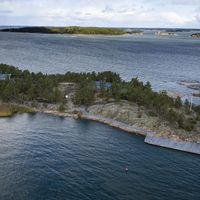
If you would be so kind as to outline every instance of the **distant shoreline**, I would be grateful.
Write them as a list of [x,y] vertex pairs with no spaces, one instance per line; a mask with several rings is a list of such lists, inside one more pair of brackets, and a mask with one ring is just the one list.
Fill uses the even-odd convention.
[[82,27],[74,26],[70,26],[68,27],[30,27],[14,28],[10,28],[0,29],[0,32],[12,32],[31,33],[35,33],[54,34],[65,34],[84,35],[116,35],[135,34],[143,34],[143,31],[139,30],[128,30],[120,28],[110,28],[92,27]]
[[191,35],[191,37],[196,38],[200,38],[200,33],[195,33]]

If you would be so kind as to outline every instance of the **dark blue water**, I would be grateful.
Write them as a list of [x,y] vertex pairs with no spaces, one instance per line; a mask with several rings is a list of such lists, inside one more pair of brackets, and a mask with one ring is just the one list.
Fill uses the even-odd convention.
[[[30,115],[24,114],[8,118],[0,119],[0,199],[5,200],[36,200],[41,199],[93,200],[167,200],[171,199],[184,200],[200,200],[200,157],[196,155],[165,149],[148,145],[143,143],[144,138],[115,129],[95,122],[91,122],[84,120],[76,120],[69,118],[62,118],[54,116],[42,114],[38,114]],[[126,167],[130,168],[127,174],[124,172]]]

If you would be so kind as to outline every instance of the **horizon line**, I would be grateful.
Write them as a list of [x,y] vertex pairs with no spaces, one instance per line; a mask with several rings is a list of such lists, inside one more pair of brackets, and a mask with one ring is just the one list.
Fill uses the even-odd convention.
[[88,28],[86,27],[104,28],[122,28],[139,29],[175,29],[186,30],[184,29],[191,30],[200,30],[200,28],[195,28],[187,27],[183,28],[182,26],[182,28],[178,27],[130,27],[114,26],[88,26],[72,25],[51,25],[53,26],[49,25],[0,25],[0,27],[84,27]]

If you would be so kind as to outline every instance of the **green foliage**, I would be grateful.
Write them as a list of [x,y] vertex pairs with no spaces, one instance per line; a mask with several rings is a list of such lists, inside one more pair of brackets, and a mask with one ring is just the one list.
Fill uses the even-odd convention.
[[188,131],[190,131],[194,130],[196,123],[196,121],[192,118],[187,119],[184,123],[184,124],[183,128]]
[[175,107],[175,108],[180,109],[182,106],[182,102],[180,97],[177,97],[175,101],[175,105],[174,103]]
[[92,82],[85,81],[80,83],[80,87],[78,91],[76,92],[74,100],[75,103],[80,105],[83,104],[87,105],[93,102],[94,98],[95,90],[95,84]]
[[122,35],[127,33],[130,34],[141,33],[141,31],[140,30],[132,31],[127,31],[123,29],[119,28],[113,28],[95,27],[86,27],[74,26],[71,26],[67,27],[32,27],[14,28],[4,29],[0,31],[13,32],[20,32],[37,33],[41,33],[58,34],[56,33],[63,34],[84,34],[91,35],[95,34],[106,35]]
[[[0,99],[6,102],[13,100],[17,102],[29,101],[33,101],[50,103],[63,102],[64,100],[64,95],[59,91],[58,86],[59,82],[74,82],[80,85],[80,90],[76,97],[76,101],[79,103],[88,103],[92,101],[94,94],[94,85],[90,88],[91,83],[96,81],[100,81],[101,83],[106,82],[121,82],[121,78],[120,78],[119,74],[108,71],[96,73],[95,72],[89,73],[82,73],[68,72],[63,75],[60,74],[50,75],[39,73],[31,73],[27,70],[23,71],[15,67],[2,64],[0,64],[0,71],[11,74],[11,80],[0,81]],[[81,95],[82,92],[85,95]]]
[[184,113],[181,113],[178,118],[178,124],[180,128],[184,129],[185,117],[183,114]]
[[65,107],[63,103],[61,103],[58,108],[59,113],[60,112],[64,112],[65,111]]
[[28,107],[15,105],[11,105],[10,108],[10,109],[13,114],[16,113],[31,113],[34,111],[32,109]]
[[[149,82],[148,81],[145,85],[137,79],[139,78],[134,78],[129,82],[113,82],[111,89],[110,88],[111,93],[111,97],[117,100],[118,101],[122,99],[122,100],[126,100],[137,103],[137,104],[146,107],[149,111],[150,109],[149,114],[152,116],[158,116],[163,118],[170,122],[171,124],[178,125],[179,127],[189,131],[193,130],[195,127],[195,123],[192,123],[192,121],[185,118],[184,115],[188,115],[187,114],[191,115],[191,113],[186,113],[189,109],[189,104],[188,100],[183,106],[181,99],[179,97],[175,100],[167,95],[166,93],[158,93],[153,91]],[[200,110],[200,108],[198,107],[194,107],[196,113]],[[181,111],[178,112],[177,109]]]
[[31,107],[36,108],[38,107],[38,102],[34,100],[33,102],[32,100]]
[[178,123],[179,127],[188,131],[190,131],[194,130],[195,126],[197,122],[196,120],[192,118],[188,118],[188,119],[182,114],[180,114],[178,119]]
[[177,112],[176,112],[172,109],[170,109],[167,114],[166,116],[169,122],[173,122],[172,123],[177,121],[178,120],[178,116]]
[[156,112],[151,110],[147,113],[152,117],[157,117],[158,116]]
[[8,102],[12,100],[19,101],[19,102],[27,100],[28,101],[33,101],[33,100],[45,102],[57,102],[61,100],[61,95],[57,88],[58,82],[58,80],[54,77],[40,73],[34,74],[36,73],[31,73],[27,70],[23,71],[11,66],[1,64],[0,67],[0,71],[12,74],[11,79],[11,80],[4,81],[0,81],[0,91],[1,89],[0,97],[3,101],[7,101]]
[[187,98],[184,103],[185,107],[189,107],[190,104]]
[[[0,71],[11,74],[11,80],[0,81],[0,100],[7,102],[11,102],[11,101],[23,103],[25,101],[32,101],[33,107],[37,107],[38,102],[47,103],[57,103],[61,106],[64,101],[64,94],[61,93],[58,86],[60,82],[74,82],[78,87],[73,102],[79,105],[83,104],[88,105],[94,101],[96,90],[102,96],[108,98],[114,98],[116,101],[125,100],[136,103],[140,106],[144,107],[148,110],[150,115],[158,116],[167,120],[171,123],[184,129],[190,131],[194,129],[196,124],[194,118],[200,115],[200,106],[193,106],[193,111],[190,112],[190,106],[188,100],[183,105],[180,98],[174,99],[170,97],[165,93],[159,93],[153,91],[149,82],[145,84],[137,78],[134,78],[130,81],[122,81],[119,75],[110,71],[95,73],[96,72],[86,73],[82,73],[68,72],[62,75],[60,74],[53,74],[49,75],[40,73],[31,73],[27,70],[23,71],[11,66],[0,64]],[[106,81],[112,84],[110,88],[106,88]],[[96,81],[100,81],[100,88],[96,88]],[[188,116],[193,116],[194,111],[196,113],[194,117],[188,118]],[[142,114],[138,113],[139,117]]]
[[120,78],[119,74],[118,74],[114,72],[109,71],[105,71],[100,73],[98,73],[95,77],[95,73],[93,71],[93,77],[94,75],[96,80],[99,81],[112,82],[110,83],[115,82],[121,82],[121,78]]
[[196,106],[193,106],[193,110],[200,115],[200,105]]
[[9,104],[0,104],[0,117],[7,117],[12,115],[16,113],[30,113],[34,111],[31,108],[23,106],[20,106],[12,104],[11,105]]
[[105,97],[107,92],[106,89],[106,82],[104,81],[100,81],[100,93],[103,98],[104,95]]
[[43,103],[43,107],[46,109],[48,107],[47,103]]

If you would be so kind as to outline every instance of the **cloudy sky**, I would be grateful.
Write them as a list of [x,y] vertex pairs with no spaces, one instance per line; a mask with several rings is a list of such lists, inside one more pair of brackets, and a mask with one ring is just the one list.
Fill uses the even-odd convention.
[[102,26],[125,27],[172,27],[195,28],[200,28],[200,0],[0,0],[0,25],[35,25],[40,26],[44,25],[53,26],[59,25],[60,26],[72,25],[89,26]]

